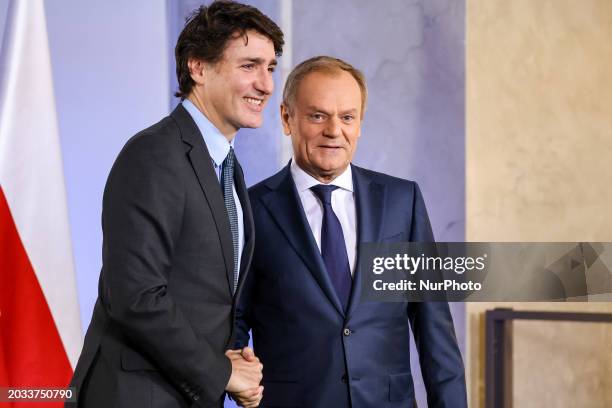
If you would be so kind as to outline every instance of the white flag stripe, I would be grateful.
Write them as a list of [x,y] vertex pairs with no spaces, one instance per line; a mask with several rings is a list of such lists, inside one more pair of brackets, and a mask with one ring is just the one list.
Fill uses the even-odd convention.
[[56,114],[51,65],[43,2],[42,0],[15,0],[10,6],[2,58],[2,93],[0,97],[0,182],[21,239],[50,309],[72,367],[76,364],[82,343],[72,250],[70,240],[58,125]]

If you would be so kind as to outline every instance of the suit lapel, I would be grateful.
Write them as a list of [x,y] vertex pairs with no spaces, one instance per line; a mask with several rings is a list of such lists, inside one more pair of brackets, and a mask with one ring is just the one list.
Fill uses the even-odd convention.
[[244,247],[242,253],[238,286],[236,292],[238,294],[248,270],[253,253],[254,245],[254,222],[249,198],[242,169],[237,160],[236,161],[234,180],[237,194],[240,201],[243,212],[243,220],[245,239]]
[[357,220],[357,259],[352,288],[347,315],[349,318],[359,303],[361,291],[362,272],[359,267],[359,244],[364,243],[378,242],[380,239],[380,231],[383,221],[384,208],[386,195],[386,190],[384,185],[376,182],[365,172],[360,167],[352,166],[353,180]]
[[286,166],[280,173],[267,184],[272,191],[261,197],[262,202],[297,253],[311,272],[325,294],[341,315],[345,315],[342,306],[328,275],[319,250],[311,231],[291,175],[289,166]]
[[181,131],[182,141],[188,145],[187,155],[190,163],[193,168],[202,190],[210,207],[219,237],[223,254],[228,284],[228,288],[232,294],[233,288],[234,263],[233,256],[233,244],[228,214],[223,200],[223,196],[218,178],[211,163],[212,160],[200,131],[188,112],[179,104],[171,115],[177,123]]

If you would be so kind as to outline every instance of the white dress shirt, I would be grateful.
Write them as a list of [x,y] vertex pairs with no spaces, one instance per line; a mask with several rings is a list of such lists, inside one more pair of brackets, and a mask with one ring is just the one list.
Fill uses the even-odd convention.
[[[183,107],[187,110],[194,120],[203,137],[212,160],[212,165],[219,181],[221,180],[222,170],[222,164],[230,150],[230,146],[234,146],[234,138],[230,143],[220,132],[192,102],[185,98],[182,102]],[[237,265],[238,263],[238,273],[240,273],[240,265],[242,253],[245,242],[244,231],[243,210],[235,187],[235,183],[232,184],[233,192],[233,196],[237,211],[238,225],[239,247]]]
[[[333,191],[331,196],[332,208],[338,219],[342,228],[351,274],[354,275],[356,256],[357,235],[356,214],[352,173],[350,164],[345,171],[328,184],[340,187]],[[293,179],[312,233],[320,252],[321,248],[321,235],[323,212],[323,206],[317,197],[309,188],[319,184],[323,184],[300,168],[293,159],[290,166],[291,175]]]

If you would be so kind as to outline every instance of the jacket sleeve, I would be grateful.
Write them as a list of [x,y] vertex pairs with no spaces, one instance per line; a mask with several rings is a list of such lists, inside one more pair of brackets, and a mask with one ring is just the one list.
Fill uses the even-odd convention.
[[[198,339],[188,320],[167,289],[169,277],[173,269],[172,261],[176,243],[181,230],[185,192],[181,179],[179,147],[169,146],[169,142],[155,143],[159,135],[146,135],[128,143],[113,166],[105,190],[103,205],[103,277],[106,291],[103,295],[109,316],[121,329],[136,350],[148,358],[195,403],[206,405],[218,401],[222,396],[231,373],[231,363],[222,352],[213,349],[205,339]],[[148,138],[156,138],[152,143]]]
[[[454,329],[453,321],[447,301],[441,302],[412,302],[408,304],[408,316],[414,336],[419,356],[420,365],[427,393],[428,406],[432,408],[467,408],[467,397],[464,368]],[[434,242],[433,234],[423,197],[417,184],[415,182],[412,220],[410,241],[423,242]]]
[[453,323],[447,302],[411,302],[408,307],[408,314],[419,356],[420,365],[427,393],[428,406],[434,408],[467,408],[467,398],[464,369],[454,330]]
[[414,189],[413,193],[412,214],[412,222],[410,229],[409,241],[414,242],[434,242],[434,237],[427,211],[425,203],[418,184],[414,181],[413,185]]
[[235,334],[234,349],[241,349],[249,345],[251,325],[251,299],[253,290],[254,282],[256,272],[252,265],[245,279],[239,300],[236,307],[235,316],[235,327],[234,325]]

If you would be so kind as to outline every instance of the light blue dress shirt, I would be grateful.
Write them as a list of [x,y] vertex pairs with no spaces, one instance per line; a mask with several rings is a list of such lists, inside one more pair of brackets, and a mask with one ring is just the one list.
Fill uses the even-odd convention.
[[[234,146],[234,138],[230,143],[221,133],[195,105],[187,99],[182,100],[183,107],[187,110],[195,122],[202,135],[212,160],[211,161],[218,179],[220,182],[222,173],[222,164],[230,150],[230,146]],[[235,183],[233,183],[233,192],[234,200],[236,205],[238,220],[239,249],[237,263],[240,265],[245,238],[244,237],[244,225],[243,212],[241,204],[235,188]]]

